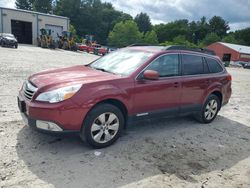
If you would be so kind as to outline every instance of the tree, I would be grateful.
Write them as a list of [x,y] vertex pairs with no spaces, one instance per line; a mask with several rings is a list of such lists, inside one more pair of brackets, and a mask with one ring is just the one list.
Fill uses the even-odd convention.
[[234,34],[232,33],[228,35],[223,38],[222,41],[223,42],[235,44],[239,43],[238,42],[235,38]]
[[72,25],[76,28],[77,33],[80,37],[84,37],[86,35],[94,35],[95,40],[99,43],[103,44],[107,44],[107,39],[110,32],[112,30],[116,23],[127,20],[131,20],[134,18],[128,14],[115,10],[111,3],[104,3],[99,0],[57,0],[54,9],[56,14],[63,16],[69,17]]
[[144,43],[155,45],[159,43],[158,40],[156,32],[152,30],[153,31],[149,31],[145,33],[143,40]]
[[15,4],[17,9],[32,10],[32,5],[33,1],[31,0],[16,0]]
[[52,9],[52,0],[34,0],[33,3],[33,10],[38,12],[47,13],[51,13]]
[[222,37],[226,36],[227,31],[230,29],[230,28],[227,21],[226,21],[222,18],[219,16],[215,16],[213,17],[209,20],[210,32],[215,33],[220,37],[222,38]]
[[215,33],[209,33],[202,42],[202,44],[206,46],[216,42],[220,41],[220,37]]
[[240,43],[239,44],[250,46],[250,27],[246,28],[241,30],[235,31],[235,36],[236,40]]
[[134,43],[138,43],[142,41],[142,32],[141,34],[137,25],[134,21],[128,20],[129,21],[121,22],[117,23],[114,27],[112,31],[109,33],[108,42],[110,46],[119,47],[124,47]]
[[197,29],[195,33],[195,43],[197,44],[204,39],[207,35],[208,34],[210,33],[209,24],[208,25],[206,17],[203,16],[196,24],[197,24]]
[[152,25],[150,19],[150,17],[145,13],[141,13],[137,15],[136,16],[134,20],[137,24],[139,28],[139,31],[142,32],[146,33],[147,32],[152,30]]
[[185,35],[183,36],[187,37],[189,33],[189,24],[188,20],[184,19],[185,20],[179,20],[165,24],[160,24],[155,26],[154,29],[157,34],[159,42],[161,43],[167,41],[171,41],[176,37],[180,35]]

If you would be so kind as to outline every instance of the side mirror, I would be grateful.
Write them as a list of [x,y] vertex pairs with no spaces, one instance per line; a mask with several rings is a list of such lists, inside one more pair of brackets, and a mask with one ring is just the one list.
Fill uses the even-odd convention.
[[143,77],[144,79],[153,80],[158,80],[159,78],[159,73],[157,71],[151,70],[147,70],[143,73]]

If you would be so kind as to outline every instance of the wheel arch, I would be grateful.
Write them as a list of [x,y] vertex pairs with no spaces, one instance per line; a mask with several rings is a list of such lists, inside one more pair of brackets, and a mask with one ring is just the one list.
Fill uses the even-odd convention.
[[217,89],[218,90],[214,90],[210,92],[209,93],[206,97],[205,100],[206,102],[206,100],[210,95],[214,95],[218,97],[220,101],[220,108],[221,108],[223,101],[223,95],[221,91]]
[[112,98],[108,98],[97,102],[96,104],[91,107],[91,108],[87,113],[83,120],[82,126],[81,129],[83,128],[84,124],[84,122],[86,118],[92,110],[93,109],[97,106],[103,104],[110,104],[115,106],[119,109],[120,109],[124,117],[125,125],[124,127],[126,127],[128,116],[128,110],[126,106],[121,100]]
[[209,95],[211,95],[212,94],[217,96],[219,99],[222,105],[223,97],[222,92],[217,90],[216,90],[214,91]]

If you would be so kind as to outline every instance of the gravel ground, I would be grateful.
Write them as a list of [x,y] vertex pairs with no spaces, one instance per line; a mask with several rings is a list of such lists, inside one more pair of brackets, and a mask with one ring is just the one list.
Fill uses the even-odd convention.
[[0,187],[84,187],[103,187],[107,188],[118,187],[207,187],[250,187],[250,117],[248,113],[250,109],[250,102],[249,98],[250,90],[250,70],[232,68],[228,70],[233,76],[233,93],[230,103],[224,107],[215,121],[208,125],[199,124],[190,117],[154,120],[140,122],[131,124],[117,143],[108,148],[97,150],[91,149],[81,142],[78,136],[74,135],[59,137],[54,137],[35,132],[25,126],[17,109],[16,98],[19,89],[27,76],[41,70],[87,63],[98,57],[93,55],[82,53],[43,49],[29,46],[20,46],[19,49],[0,48],[0,154]]

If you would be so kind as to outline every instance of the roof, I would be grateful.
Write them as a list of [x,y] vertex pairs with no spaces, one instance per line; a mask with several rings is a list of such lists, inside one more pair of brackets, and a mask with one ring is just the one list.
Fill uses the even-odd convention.
[[15,11],[29,13],[36,14],[44,16],[54,17],[64,19],[70,20],[68,19],[70,18],[66,17],[60,16],[52,14],[48,14],[39,12],[31,11],[27,10],[19,9],[10,8],[0,7],[0,9],[7,10]]
[[128,46],[128,48],[133,48],[131,49],[146,51],[156,53],[154,52],[159,52],[165,50],[166,47],[162,46]]
[[250,47],[248,46],[239,45],[235,44],[226,43],[222,42],[218,42],[218,43],[223,45],[240,53],[249,54],[250,54]]
[[139,50],[144,51],[153,52],[153,53],[166,51],[171,52],[185,52],[196,54],[200,54],[209,56],[213,56],[215,55],[214,51],[207,49],[199,49],[189,48],[185,46],[180,45],[162,46],[155,46],[139,44],[134,44],[127,47],[135,50]]

